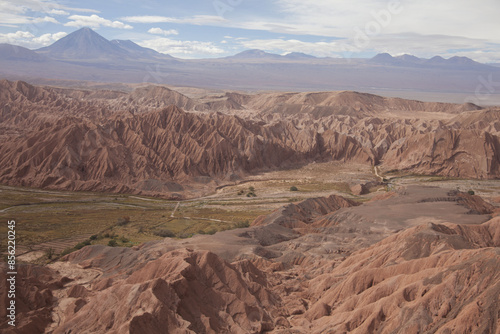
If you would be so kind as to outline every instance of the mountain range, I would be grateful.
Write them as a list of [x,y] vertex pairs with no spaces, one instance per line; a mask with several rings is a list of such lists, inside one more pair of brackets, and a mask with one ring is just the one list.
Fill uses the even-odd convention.
[[239,53],[233,56],[226,57],[226,59],[255,59],[290,60],[297,60],[314,59],[318,59],[317,57],[303,53],[297,52],[292,52],[285,55],[281,55],[270,53],[257,49],[253,49],[251,50],[247,50]]
[[429,59],[415,57],[415,56],[406,54],[404,55],[394,57],[386,53],[381,53],[370,59],[369,61],[373,63],[397,66],[403,66],[412,67],[412,66],[425,68],[426,67],[446,67],[453,69],[473,70],[478,69],[491,69],[491,66],[473,61],[472,59],[465,57],[460,57],[456,56],[446,59],[440,56],[435,56]]
[[34,50],[35,53],[46,56],[53,59],[62,60],[80,60],[84,59],[89,60],[107,60],[111,61],[116,60],[147,58],[173,58],[169,56],[161,54],[151,49],[142,47],[129,40],[115,40],[109,41],[89,28],[82,28],[62,38],[49,46]]
[[[0,45],[0,76],[7,79],[22,80],[35,83],[48,79],[59,80],[135,83],[147,82],[162,84],[216,88],[224,89],[309,91],[314,90],[353,90],[376,93],[391,92],[397,96],[407,92],[424,92],[456,94],[454,102],[462,102],[467,99],[489,103],[476,97],[478,88],[482,83],[481,78],[500,76],[500,68],[479,63],[464,57],[442,58],[438,56],[428,59],[406,55],[394,57],[388,54],[380,54],[370,59],[351,59],[319,58],[302,53],[279,55],[257,50],[248,50],[230,57],[209,59],[178,59],[141,46],[129,40],[107,40],[89,28],[82,28],[62,38],[49,46],[34,50],[6,44]],[[488,91],[488,97],[496,96],[497,92]]]
[[[158,57],[173,58],[172,56],[166,54],[162,54],[152,49],[143,47],[129,40],[108,40],[89,28],[82,28],[62,38],[49,46],[34,50],[30,54],[36,59],[35,53],[53,59],[62,60],[89,59],[87,60],[103,59],[116,60]],[[454,57],[447,59],[437,56],[430,59],[420,58],[408,54],[394,57],[387,53],[381,53],[366,61],[373,63],[403,66],[421,65],[422,66],[456,66],[466,69],[471,69],[478,66],[489,66],[487,65],[478,63],[467,57]],[[241,52],[233,56],[226,57],[222,59],[261,59],[281,61],[292,60],[333,59],[328,57],[320,58],[300,52],[294,52],[283,55],[275,54],[256,49]],[[0,53],[1,58],[9,57],[9,52],[3,49]]]

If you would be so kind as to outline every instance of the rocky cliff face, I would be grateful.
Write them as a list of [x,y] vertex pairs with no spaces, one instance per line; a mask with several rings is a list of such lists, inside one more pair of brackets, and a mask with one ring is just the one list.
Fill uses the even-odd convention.
[[81,190],[141,191],[136,186],[137,182],[152,179],[158,182],[185,181],[200,176],[205,176],[222,179],[234,173],[242,175],[260,170],[298,165],[318,159],[370,160],[370,153],[365,152],[359,143],[345,136],[330,132],[324,136],[295,128],[285,123],[263,126],[231,116],[216,114],[198,115],[184,112],[176,107],[169,108],[140,115],[120,114],[98,124],[89,120],[79,120],[72,117],[59,118],[56,123],[45,123],[22,135],[7,139],[0,149],[2,156],[0,163],[3,169],[0,179],[3,183]]
[[499,152],[500,144],[498,136],[485,132],[466,130],[456,130],[444,129],[435,132],[417,135],[400,141],[392,145],[384,157],[384,165],[390,168],[408,170],[423,174],[435,174],[456,177],[473,176],[477,178],[487,178],[499,176],[499,165],[500,161]]

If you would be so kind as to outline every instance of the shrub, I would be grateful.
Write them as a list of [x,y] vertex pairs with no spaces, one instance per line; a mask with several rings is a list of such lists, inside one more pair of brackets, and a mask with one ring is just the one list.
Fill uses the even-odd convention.
[[298,191],[298,188],[296,186],[292,186],[291,188],[290,186],[290,191]]
[[79,243],[75,245],[74,248],[74,249],[79,250],[84,247],[85,247],[85,244],[81,243]]
[[178,237],[182,239],[190,238],[194,235],[190,233],[180,233]]
[[90,238],[90,240],[97,240],[98,236],[99,235],[92,235]]
[[154,235],[165,238],[171,238],[175,237],[175,234],[170,230],[162,228],[158,228],[160,229],[156,229],[153,233]]
[[252,193],[255,192],[255,188],[252,186],[251,185],[248,189],[250,190],[248,191]]
[[237,192],[237,195],[240,196],[244,194],[246,192],[243,190],[241,190]]
[[49,248],[45,250],[45,253],[47,257],[47,259],[51,260],[54,254],[54,250],[53,248]]
[[124,243],[128,243],[130,240],[124,236],[123,235],[120,239],[121,242]]
[[239,222],[235,224],[235,227],[238,228],[246,228],[250,226],[250,222],[247,220],[243,222]]
[[91,243],[90,239],[88,239],[84,241],[79,243],[78,244],[74,246],[74,249],[78,250],[86,246],[91,245]]
[[468,193],[470,195],[475,195],[475,192],[473,190],[469,190]]
[[217,230],[213,228],[209,230],[206,232],[206,233],[210,235],[214,235],[217,231]]
[[60,255],[61,255],[61,257],[66,255],[75,251],[75,248],[68,248],[64,250],[63,250]]
[[117,245],[117,244],[116,240],[112,239],[113,240],[109,240],[108,245],[108,246],[112,247],[116,247]]
[[130,221],[130,217],[126,216],[122,217],[117,220],[117,225],[119,226],[123,226],[129,223]]

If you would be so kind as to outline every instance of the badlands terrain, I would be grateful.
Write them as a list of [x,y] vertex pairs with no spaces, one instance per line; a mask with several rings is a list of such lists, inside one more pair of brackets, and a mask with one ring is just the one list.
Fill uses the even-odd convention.
[[212,191],[215,187],[236,182],[254,174],[277,169],[292,168],[315,162],[339,161],[359,163],[384,169],[462,178],[493,179],[500,176],[499,153],[500,109],[485,109],[473,104],[426,103],[352,92],[242,94],[233,92],[191,98],[169,88],[158,86],[139,87],[129,92],[106,90],[83,90],[33,86],[20,81],[14,82],[4,80],[0,82],[1,115],[0,182],[9,185],[68,190],[119,192],[149,195],[189,197],[204,189]]
[[[500,181],[500,109],[475,105],[422,102],[347,91],[300,93],[247,93],[144,85],[73,88],[31,85],[25,82],[4,80],[0,82],[0,218],[17,220],[18,250],[17,328],[7,326],[5,308],[0,309],[2,333],[488,333],[500,333]],[[0,290],[0,299],[7,300],[6,291]],[[0,278],[5,281],[6,268],[1,269]]]

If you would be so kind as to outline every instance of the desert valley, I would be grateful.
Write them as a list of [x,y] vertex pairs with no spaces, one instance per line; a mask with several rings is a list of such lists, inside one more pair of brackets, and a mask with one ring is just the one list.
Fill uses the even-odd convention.
[[[49,46],[35,51],[9,45],[0,45],[0,206],[1,221],[15,221],[16,249],[16,327],[9,325],[9,309],[0,308],[1,333],[282,333],[500,333],[500,109],[493,98],[488,104],[475,96],[471,78],[500,72],[500,68],[464,59],[394,57],[385,54],[347,64],[335,59],[313,59],[300,54],[279,57],[254,50],[225,59],[180,60],[122,41],[109,41],[86,27]],[[9,282],[6,236],[0,243],[3,258],[0,279]],[[166,82],[156,80],[159,72],[145,71],[158,62],[168,74]],[[0,300],[7,305],[10,290],[1,289]],[[0,225],[1,236],[9,234],[9,225]],[[368,89],[351,90],[363,81]],[[359,76],[351,67],[365,69]],[[447,97],[437,100],[430,92]],[[409,77],[401,87],[402,75]]]

